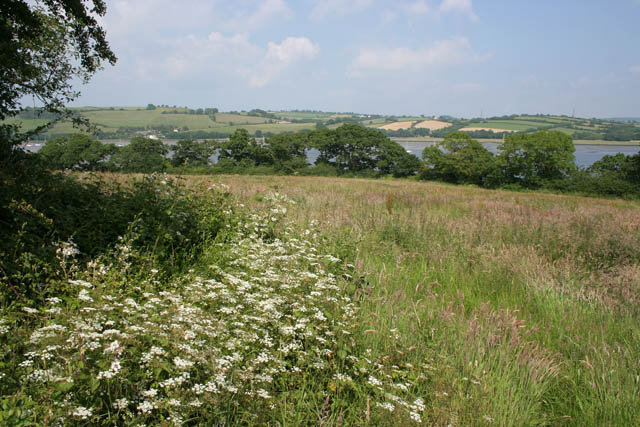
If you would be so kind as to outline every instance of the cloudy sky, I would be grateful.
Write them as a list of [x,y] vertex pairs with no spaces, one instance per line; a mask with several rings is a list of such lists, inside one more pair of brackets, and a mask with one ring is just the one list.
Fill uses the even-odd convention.
[[137,106],[149,103],[196,107],[217,107],[222,110],[275,109],[308,109],[393,114],[453,115],[463,117],[489,116],[518,113],[573,114],[584,117],[640,116],[640,0],[234,0],[107,0],[108,10],[102,22],[113,49],[119,59],[116,67],[107,66],[80,90],[84,93],[75,105]]

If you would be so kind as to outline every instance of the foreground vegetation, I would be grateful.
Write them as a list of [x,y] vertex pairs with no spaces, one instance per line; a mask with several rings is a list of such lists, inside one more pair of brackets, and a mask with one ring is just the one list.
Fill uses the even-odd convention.
[[[130,194],[141,213],[130,218],[116,203],[110,207],[123,224],[122,234],[92,253],[74,242],[75,234],[50,244],[63,222],[57,211],[31,198],[33,213],[51,221],[51,234],[43,236],[27,228],[12,237],[52,246],[48,253],[16,249],[30,260],[49,255],[51,262],[37,282],[26,276],[3,277],[0,419],[5,423],[124,424],[150,423],[195,424],[372,425],[421,423],[444,425],[637,425],[640,327],[638,320],[640,240],[637,203],[529,193],[515,193],[410,181],[262,176],[189,176],[175,180],[167,176],[79,175],[58,183],[75,195],[91,184],[93,194]],[[149,193],[162,208],[150,212]],[[89,201],[67,197],[78,208]],[[94,214],[85,219],[97,225]]]

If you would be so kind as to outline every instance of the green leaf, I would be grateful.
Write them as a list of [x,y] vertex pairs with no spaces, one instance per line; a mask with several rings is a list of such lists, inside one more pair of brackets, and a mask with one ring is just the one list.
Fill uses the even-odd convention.
[[67,392],[71,389],[72,389],[74,384],[70,382],[60,382],[56,384],[56,389],[61,392]]

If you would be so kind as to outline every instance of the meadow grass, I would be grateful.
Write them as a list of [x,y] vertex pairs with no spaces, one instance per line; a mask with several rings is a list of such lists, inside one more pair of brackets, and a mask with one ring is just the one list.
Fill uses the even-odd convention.
[[586,425],[629,425],[638,423],[640,361],[635,356],[640,349],[637,302],[640,295],[640,205],[628,202],[531,193],[524,194],[417,182],[234,176],[220,179],[242,200],[253,205],[257,194],[275,188],[299,203],[290,214],[301,228],[314,219],[323,225],[327,251],[354,261],[361,303],[358,342],[382,358],[422,367],[420,389],[415,391],[427,404],[426,421],[438,424],[487,424],[491,422],[508,425],[557,424]]
[[[153,272],[132,278],[122,274],[132,255],[125,238],[109,264],[96,262],[70,284],[72,299],[48,301],[49,306],[23,309],[27,322],[5,314],[0,319],[0,337],[8,343],[3,351],[4,390],[17,381],[25,385],[2,399],[9,408],[27,409],[38,421],[105,424],[165,423],[169,424],[292,425],[638,425],[640,397],[640,310],[640,203],[535,193],[518,193],[414,181],[268,176],[183,176],[185,186],[205,192],[220,192],[236,201],[222,208],[227,231],[209,244],[188,275],[165,282]],[[101,179],[129,182],[135,175],[104,175]]]

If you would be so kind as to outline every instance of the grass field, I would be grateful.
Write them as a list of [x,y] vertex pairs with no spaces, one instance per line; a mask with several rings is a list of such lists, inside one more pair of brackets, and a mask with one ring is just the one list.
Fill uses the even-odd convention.
[[[354,264],[360,298],[359,325],[353,333],[361,347],[371,349],[371,358],[388,359],[397,366],[413,366],[408,387],[427,404],[423,419],[429,424],[482,425],[493,423],[500,425],[562,424],[569,425],[630,425],[640,423],[638,376],[640,372],[640,326],[638,322],[640,290],[640,204],[554,195],[510,193],[425,183],[332,179],[233,176],[213,179],[226,184],[241,201],[259,210],[262,193],[275,189],[297,202],[289,214],[301,232],[314,220],[321,224],[327,248]],[[401,426],[409,422],[401,413],[391,416]]]
[[524,131],[534,129],[539,126],[537,124],[524,121],[508,120],[510,121],[492,120],[480,122],[470,124],[469,127],[489,128],[502,129],[512,130],[519,131]]
[[[490,190],[417,181],[233,175],[172,177],[157,175],[145,178],[150,186],[135,200],[162,203],[154,217],[166,218],[167,227],[153,221],[149,243],[164,237],[187,249],[185,223],[199,230],[217,230],[179,275],[151,254],[135,248],[146,219],[139,216],[110,253],[87,264],[74,262],[74,246],[67,241],[56,254],[65,275],[59,282],[65,298],[45,298],[39,306],[19,300],[0,309],[0,391],[4,392],[0,420],[8,423],[51,425],[56,419],[85,425],[278,425],[285,426],[416,425],[639,425],[640,415],[640,204],[636,202]],[[76,175],[85,186],[91,180],[108,183],[118,182],[140,189],[139,176],[119,174]],[[180,189],[174,179],[194,192]]]

